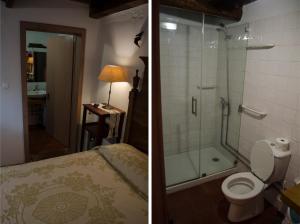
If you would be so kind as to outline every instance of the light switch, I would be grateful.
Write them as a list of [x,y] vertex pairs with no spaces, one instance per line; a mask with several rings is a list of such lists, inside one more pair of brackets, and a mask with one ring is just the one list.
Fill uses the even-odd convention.
[[5,82],[2,82],[1,87],[1,88],[5,89],[9,89],[9,84]]

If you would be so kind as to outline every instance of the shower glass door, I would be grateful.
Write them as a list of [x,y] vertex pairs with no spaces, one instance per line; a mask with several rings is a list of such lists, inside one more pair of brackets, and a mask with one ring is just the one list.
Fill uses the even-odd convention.
[[[216,23],[212,24],[204,23],[204,35],[202,63],[201,96],[201,139],[199,164],[202,176],[206,176],[232,168],[237,164],[236,152],[238,151],[239,143],[241,114],[237,110],[242,103],[245,72],[247,38],[245,25],[241,25],[228,28],[222,23]],[[204,21],[211,21],[212,19],[206,16]]]
[[166,182],[167,186],[171,186],[208,176],[234,167],[237,163],[236,156],[231,153],[232,149],[238,151],[240,122],[241,116],[237,109],[242,102],[246,55],[247,36],[245,32],[245,26],[241,25],[229,28],[214,19],[198,14],[192,17],[167,13],[160,13],[160,53],[162,113]]
[[160,18],[160,45],[162,106],[164,146],[166,177],[167,186],[168,186],[199,178],[200,172],[199,160],[200,136],[201,106],[200,99],[201,101],[199,86],[201,79],[202,34],[203,29],[202,22],[195,22],[161,13]]

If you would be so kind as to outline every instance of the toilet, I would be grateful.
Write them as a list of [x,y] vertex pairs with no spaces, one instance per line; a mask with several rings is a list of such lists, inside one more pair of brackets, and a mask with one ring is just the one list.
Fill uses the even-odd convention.
[[255,143],[251,151],[250,162],[251,172],[242,172],[231,175],[224,180],[222,184],[222,191],[230,203],[230,206],[228,214],[228,219],[233,222],[238,222],[246,220],[256,216],[264,210],[264,201],[262,192],[271,184],[279,181],[283,181],[287,170],[291,155],[290,150],[283,150],[275,144],[275,142],[271,140],[260,140]]

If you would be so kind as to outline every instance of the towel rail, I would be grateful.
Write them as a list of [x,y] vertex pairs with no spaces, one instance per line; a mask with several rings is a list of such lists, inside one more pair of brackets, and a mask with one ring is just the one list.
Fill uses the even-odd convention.
[[260,119],[262,119],[267,116],[267,113],[265,112],[258,111],[245,105],[239,105],[238,111],[241,113],[242,112],[243,112],[248,115],[255,118]]
[[270,49],[276,46],[274,45],[276,44],[267,44],[263,45],[252,45],[252,46],[250,45],[246,47],[246,50],[255,50],[266,49]]

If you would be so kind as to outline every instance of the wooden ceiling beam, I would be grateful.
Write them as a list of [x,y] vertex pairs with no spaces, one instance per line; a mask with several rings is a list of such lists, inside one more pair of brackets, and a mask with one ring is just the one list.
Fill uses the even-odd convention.
[[90,0],[71,0],[71,1],[83,3],[88,4],[90,3]]
[[242,9],[243,5],[244,5],[257,0],[161,0],[161,5],[163,5],[178,9],[183,9],[196,12],[203,13],[213,16],[223,17],[228,19],[233,20],[239,21],[241,19],[242,15]]
[[147,3],[149,2],[146,0],[119,0],[107,1],[91,0],[90,3],[90,17],[95,18],[99,18],[115,13],[128,9]]
[[208,2],[213,6],[217,8],[221,8],[229,10],[231,10],[235,8],[239,8],[243,7],[243,5],[250,3],[256,0],[202,0],[203,2],[207,1]]
[[[214,16],[219,16],[234,20],[240,20],[242,15],[242,9],[243,5],[256,1],[257,0],[161,0],[161,5],[169,6],[175,8],[184,9],[203,13]],[[113,0],[109,1],[95,0],[70,0],[73,1],[89,4],[90,10],[90,17],[95,18],[99,18],[115,13],[138,6],[143,4],[148,3],[148,0]],[[15,0],[1,0],[6,3],[6,7],[12,8]]]
[[6,4],[7,9],[8,8],[12,8],[13,6],[14,0],[1,0],[4,1]]

